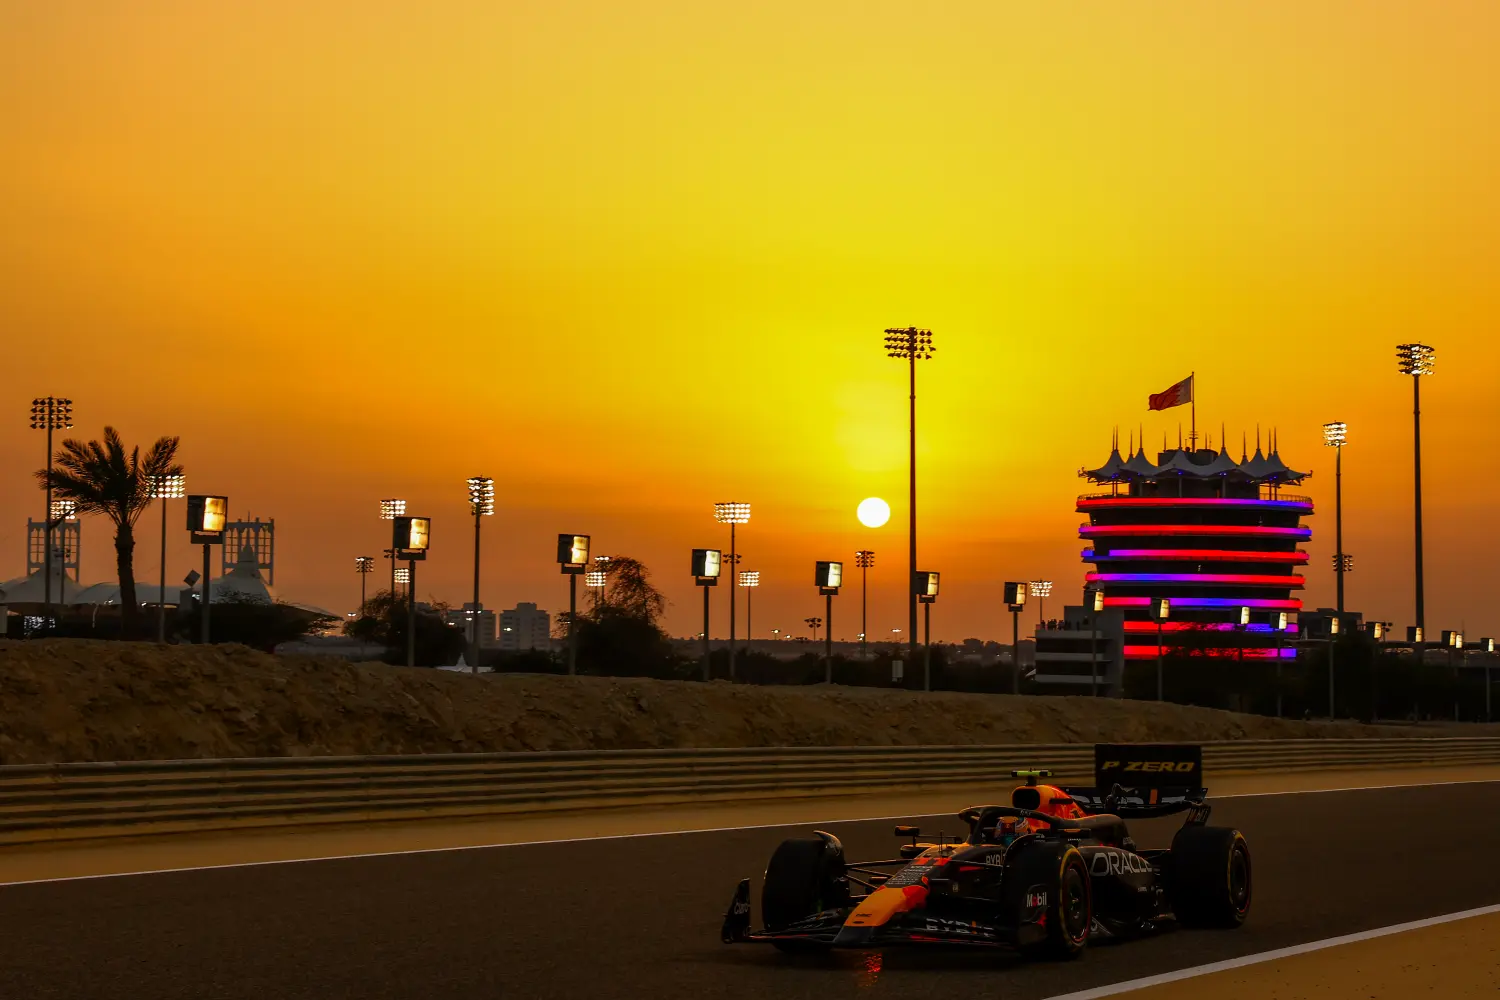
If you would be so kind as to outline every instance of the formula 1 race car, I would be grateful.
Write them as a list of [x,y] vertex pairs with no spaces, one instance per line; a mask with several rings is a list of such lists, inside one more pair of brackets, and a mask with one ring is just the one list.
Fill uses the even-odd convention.
[[[837,836],[817,830],[814,838],[783,841],[766,868],[761,897],[762,929],[751,931],[750,879],[740,881],[722,926],[724,943],[767,942],[787,952],[926,944],[1008,948],[1029,956],[1071,958],[1093,940],[1142,936],[1176,923],[1193,927],[1239,927],[1251,906],[1251,857],[1244,837],[1236,829],[1207,826],[1210,811],[1201,782],[1201,747],[1174,745],[1100,745],[1095,747],[1095,788],[1068,788],[1039,783],[1048,770],[1013,771],[1024,783],[1013,789],[1010,805],[979,805],[958,813],[970,830],[966,838],[924,844],[916,827],[897,826],[896,836],[909,839],[896,860],[848,862]],[[1163,816],[1185,811],[1186,821],[1166,850],[1139,850],[1128,833],[1126,818]]]

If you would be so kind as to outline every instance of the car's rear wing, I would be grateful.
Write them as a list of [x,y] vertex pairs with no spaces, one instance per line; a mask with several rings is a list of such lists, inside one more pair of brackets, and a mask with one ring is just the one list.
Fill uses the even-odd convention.
[[1200,746],[1184,744],[1096,744],[1095,749],[1095,786],[1091,788],[1063,788],[1080,807],[1090,813],[1111,813],[1125,818],[1163,816],[1201,805],[1208,790],[1202,786],[1202,752]]

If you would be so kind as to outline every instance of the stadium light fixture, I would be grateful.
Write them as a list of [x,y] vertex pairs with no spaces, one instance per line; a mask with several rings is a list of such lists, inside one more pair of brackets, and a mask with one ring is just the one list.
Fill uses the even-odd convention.
[[913,326],[905,328],[887,328],[884,332],[884,347],[888,357],[906,362],[909,368],[909,485],[908,506],[909,524],[908,611],[909,628],[908,637],[912,658],[915,659],[917,638],[917,594],[909,589],[917,571],[916,453],[916,361],[931,359],[935,351],[932,331]]
[[356,573],[360,575],[361,595],[359,617],[363,617],[367,599],[367,578],[374,570],[374,557],[368,556],[355,556]]
[[44,586],[44,614],[49,624],[52,619],[51,571],[53,560],[52,535],[53,431],[72,428],[72,399],[47,396],[32,399],[30,415],[30,429],[43,430],[46,436],[46,471],[45,486],[47,518],[44,522],[44,555],[43,564]]
[[1425,627],[1421,460],[1420,385],[1422,377],[1433,374],[1435,366],[1435,350],[1430,346],[1418,343],[1408,343],[1397,346],[1398,369],[1401,374],[1412,377],[1414,430],[1413,444],[1414,472],[1414,526],[1415,560],[1414,569],[1415,623],[1418,628]]
[[825,597],[825,683],[832,685],[832,606],[833,597],[838,594],[843,582],[842,577],[843,563],[839,561],[816,561],[815,566],[815,581],[821,595]]
[[[749,522],[751,514],[751,506],[749,502],[718,502],[714,504],[714,517],[717,522],[730,525],[731,543],[729,561],[732,573],[737,569],[739,561],[737,550],[736,527]],[[729,679],[732,683],[736,678],[736,668],[737,652],[736,587],[729,587]]]
[[481,517],[494,515],[494,479],[475,475],[466,480],[469,501],[474,519],[473,612],[469,617],[471,626],[470,645],[471,652],[470,661],[471,673],[477,674],[479,669],[480,647],[479,631],[482,606],[480,599],[481,535]]
[[184,498],[185,494],[185,476],[180,474],[162,474],[148,476],[148,494],[150,499],[161,501],[161,527],[157,635],[157,641],[162,644],[166,642],[165,584],[167,524],[167,500]]
[[748,644],[752,639],[752,598],[754,590],[760,585],[760,571],[741,571],[738,575],[738,586],[746,589],[746,632],[745,637]]
[[211,574],[211,552],[213,544],[223,544],[228,516],[228,497],[216,495],[191,495],[186,498],[187,525],[192,543],[203,545],[203,571],[201,579],[200,628],[201,641],[205,646],[210,642]]
[[692,549],[691,569],[697,585],[703,590],[703,658],[702,677],[705,682],[711,680],[710,598],[710,588],[717,586],[722,572],[723,556],[721,549]]
[[1352,558],[1344,553],[1342,542],[1342,498],[1341,481],[1342,451],[1347,439],[1347,425],[1340,420],[1322,425],[1325,446],[1335,447],[1335,549],[1333,564],[1336,576],[1336,608],[1341,614],[1345,608],[1345,593],[1344,574],[1352,568]]
[[1046,621],[1044,612],[1045,600],[1051,594],[1053,583],[1049,580],[1032,580],[1030,584],[1030,595],[1037,598],[1039,613],[1039,625]]

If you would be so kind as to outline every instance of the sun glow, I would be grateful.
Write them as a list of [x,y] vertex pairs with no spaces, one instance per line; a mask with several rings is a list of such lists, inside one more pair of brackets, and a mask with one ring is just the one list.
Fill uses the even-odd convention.
[[889,504],[881,498],[872,497],[861,501],[857,508],[856,514],[860,523],[866,527],[877,528],[886,524],[890,517],[891,512]]

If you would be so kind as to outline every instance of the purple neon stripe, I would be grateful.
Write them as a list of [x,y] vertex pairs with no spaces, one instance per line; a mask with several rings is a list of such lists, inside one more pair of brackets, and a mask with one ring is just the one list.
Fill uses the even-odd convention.
[[1081,511],[1101,507],[1125,508],[1134,507],[1259,507],[1313,509],[1312,501],[1301,501],[1269,499],[1200,497],[1193,498],[1131,497],[1108,497],[1087,499],[1080,498],[1077,502],[1077,509]]
[[[1300,610],[1303,602],[1299,599],[1173,597],[1169,596],[1171,608],[1193,609],[1243,607],[1266,610]],[[1151,601],[1151,597],[1105,597],[1105,607],[1140,608],[1147,608]]]

